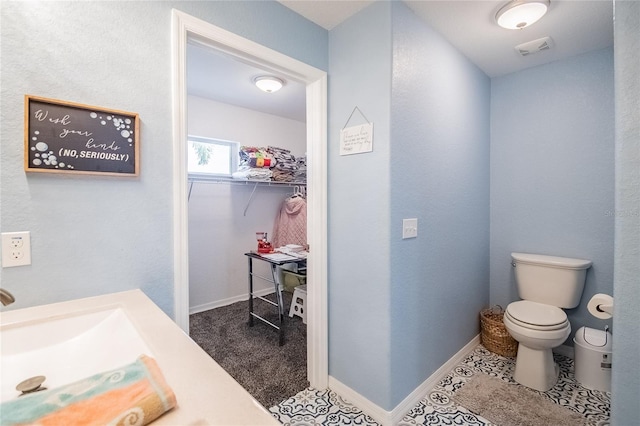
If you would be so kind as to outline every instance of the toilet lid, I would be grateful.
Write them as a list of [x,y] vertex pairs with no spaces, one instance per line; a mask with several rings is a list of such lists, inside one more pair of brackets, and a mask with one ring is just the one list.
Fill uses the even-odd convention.
[[520,322],[534,326],[549,328],[556,328],[564,325],[567,321],[567,317],[564,311],[557,307],[530,301],[519,301],[511,303],[507,306],[506,313],[514,319]]

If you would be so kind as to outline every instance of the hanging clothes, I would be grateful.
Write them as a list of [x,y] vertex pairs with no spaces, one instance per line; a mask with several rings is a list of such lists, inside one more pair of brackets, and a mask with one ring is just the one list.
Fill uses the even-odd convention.
[[272,238],[272,245],[276,248],[289,244],[294,244],[306,246],[307,242],[307,211],[306,200],[301,196],[295,195],[286,199],[283,203],[279,213],[275,220]]

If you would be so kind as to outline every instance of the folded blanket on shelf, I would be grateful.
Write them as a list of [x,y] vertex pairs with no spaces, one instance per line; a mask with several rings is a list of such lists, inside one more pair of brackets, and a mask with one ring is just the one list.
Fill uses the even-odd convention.
[[275,169],[273,170],[272,179],[273,181],[282,182],[293,182],[293,174],[290,172],[283,171]]
[[282,171],[292,171],[297,169],[295,156],[292,155],[289,150],[272,146],[269,146],[267,149],[269,153],[273,155],[276,160],[276,168]]
[[238,171],[233,173],[232,174],[232,178],[236,180],[244,180],[244,181],[248,180],[248,172],[246,171]]
[[248,166],[252,168],[270,168],[276,166],[276,161],[272,154],[268,152],[266,148],[253,147],[247,146],[242,146],[239,152],[241,164]]
[[176,406],[176,397],[166,382],[154,359],[143,354],[138,360],[131,364],[104,373],[100,373],[83,380],[57,388],[33,393],[2,403],[0,407],[0,426],[35,424],[39,426],[56,425],[145,425],[153,421]]
[[238,180],[248,180],[267,181],[271,180],[272,176],[272,172],[270,169],[258,168],[249,168],[246,166],[241,166],[240,169],[232,174],[232,178]]

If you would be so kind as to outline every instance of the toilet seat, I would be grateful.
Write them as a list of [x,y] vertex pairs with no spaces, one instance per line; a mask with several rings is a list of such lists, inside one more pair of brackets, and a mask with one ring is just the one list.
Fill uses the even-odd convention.
[[558,330],[566,327],[568,323],[566,313],[561,309],[557,307],[540,303],[523,300],[521,301],[513,302],[508,305],[505,311],[505,315],[514,323],[522,327],[533,330],[547,331]]

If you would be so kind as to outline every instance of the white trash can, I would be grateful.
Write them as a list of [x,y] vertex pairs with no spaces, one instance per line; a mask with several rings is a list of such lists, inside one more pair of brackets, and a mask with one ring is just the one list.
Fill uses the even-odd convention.
[[573,340],[575,353],[574,357],[575,375],[577,381],[585,387],[592,389],[610,392],[611,388],[612,343],[612,334],[607,331],[599,330],[586,327],[582,327],[577,330]]

